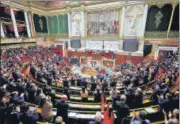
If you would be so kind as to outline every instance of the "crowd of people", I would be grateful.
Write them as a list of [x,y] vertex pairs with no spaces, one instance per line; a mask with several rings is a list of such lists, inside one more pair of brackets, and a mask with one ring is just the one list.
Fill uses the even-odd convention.
[[[70,100],[71,92],[68,91],[71,84],[77,87],[81,86],[82,90],[79,94],[81,97],[83,102],[88,102],[88,96],[89,96],[87,88],[89,83],[94,96],[94,102],[100,102],[102,95],[105,96],[105,92],[109,92],[112,102],[112,111],[116,111],[117,118],[115,122],[118,124],[124,121],[129,115],[131,108],[137,108],[142,107],[143,100],[146,96],[143,86],[156,79],[159,73],[158,72],[159,68],[164,69],[164,76],[155,81],[155,85],[149,88],[152,92],[151,98],[154,104],[159,104],[161,110],[165,115],[172,114],[172,116],[166,116],[166,122],[178,120],[177,115],[177,109],[179,109],[179,92],[171,92],[171,87],[174,86],[176,81],[179,76],[178,69],[178,52],[165,55],[163,62],[153,61],[149,62],[145,61],[136,66],[128,62],[117,66],[113,70],[115,73],[109,76],[100,74],[96,76],[93,76],[89,79],[73,73],[71,69],[71,65],[68,64],[67,59],[51,51],[51,48],[36,47],[20,48],[1,50],[0,96],[1,103],[0,104],[0,124],[18,124],[21,122],[24,124],[36,124],[38,120],[58,124],[68,123],[68,111],[69,107],[66,101]],[[134,117],[129,121],[133,124],[139,124],[143,121],[143,124],[148,124],[151,122],[145,117],[145,113],[140,112],[138,117]],[[63,95],[60,100],[56,100],[55,91],[52,86],[62,87],[63,91]],[[90,121],[89,124],[103,124],[102,114],[97,111],[95,121]],[[42,109],[40,113],[36,112],[38,108],[33,108],[27,103],[31,103],[37,105]],[[34,81],[34,80],[38,81],[43,87],[39,87]],[[53,108],[57,108],[57,113],[53,116]],[[120,85],[123,90],[121,91],[116,87]],[[29,67],[29,74],[24,73]]]

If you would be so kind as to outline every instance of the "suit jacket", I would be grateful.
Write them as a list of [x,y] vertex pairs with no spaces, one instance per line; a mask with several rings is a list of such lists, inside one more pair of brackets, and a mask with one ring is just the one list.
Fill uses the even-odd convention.
[[62,116],[64,120],[67,119],[68,115],[68,104],[65,102],[60,100],[59,101],[58,100],[56,105],[57,109],[57,116]]
[[12,112],[8,117],[6,123],[7,124],[19,124],[20,122],[20,118],[19,120],[20,113],[16,112]]
[[121,122],[122,119],[127,117],[128,116],[130,112],[129,111],[129,107],[125,104],[122,103],[118,101],[116,103],[116,111],[118,122],[118,123],[122,123]]

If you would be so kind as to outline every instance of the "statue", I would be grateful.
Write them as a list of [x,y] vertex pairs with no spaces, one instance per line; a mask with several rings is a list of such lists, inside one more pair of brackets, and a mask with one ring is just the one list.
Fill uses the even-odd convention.
[[129,34],[133,36],[135,36],[135,31],[134,27],[135,29],[135,24],[137,16],[137,14],[134,14],[133,17],[132,16],[129,20],[130,24],[130,33]]
[[135,36],[136,34],[135,35],[136,30],[135,32],[136,25],[135,25],[137,20],[139,20],[137,19],[143,15],[143,14],[139,8],[137,7],[132,7],[134,8],[130,9],[131,11],[126,13],[129,13],[127,14],[127,18],[129,23],[129,27],[128,25],[129,29],[128,34],[131,36]]

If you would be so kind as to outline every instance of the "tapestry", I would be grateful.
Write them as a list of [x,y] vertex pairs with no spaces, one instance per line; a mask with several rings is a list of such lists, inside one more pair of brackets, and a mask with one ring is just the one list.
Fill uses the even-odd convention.
[[148,36],[151,36],[166,37],[167,32],[169,24],[170,18],[171,18],[172,6],[171,4],[166,4],[162,6],[160,6],[154,5],[149,7],[148,13],[146,25],[146,34],[144,35]]
[[68,18],[67,14],[63,15],[59,15],[58,18],[58,35],[61,35],[59,36],[63,35],[68,36]]
[[78,10],[78,12],[76,11],[77,12],[72,12],[71,17],[71,35],[74,36],[81,36],[81,20],[82,22],[81,18],[81,14]]
[[58,25],[57,27],[58,20],[56,16],[51,16],[53,17],[48,17],[48,31],[49,35],[56,35],[58,32]]
[[99,11],[91,12],[87,13],[87,35],[90,36],[94,36],[111,35],[117,35],[119,32],[119,10],[105,10],[103,11]]
[[37,33],[43,33],[44,34],[48,33],[47,27],[47,23],[46,18],[45,16],[41,16],[36,14],[33,14],[33,18],[35,30]]
[[81,40],[79,39],[74,39],[70,41],[71,43],[71,48],[78,49],[82,48],[81,47]]

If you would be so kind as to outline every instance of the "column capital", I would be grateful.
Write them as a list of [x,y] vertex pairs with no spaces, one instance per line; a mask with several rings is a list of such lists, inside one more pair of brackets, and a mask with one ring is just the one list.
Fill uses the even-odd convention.
[[80,10],[84,12],[85,11],[85,7],[84,4],[81,4],[80,8],[81,6],[81,9]]
[[69,7],[67,7],[66,10],[67,13],[71,13],[72,11],[73,10]]

